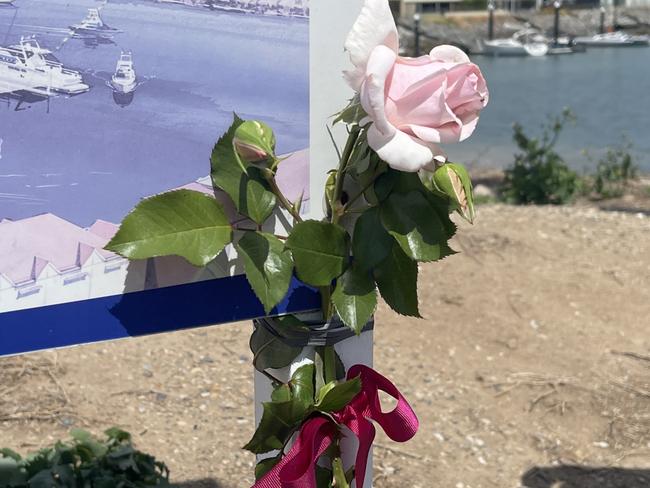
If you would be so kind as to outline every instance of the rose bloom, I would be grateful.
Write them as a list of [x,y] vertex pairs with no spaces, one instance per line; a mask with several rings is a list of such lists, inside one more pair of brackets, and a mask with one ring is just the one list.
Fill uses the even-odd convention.
[[459,142],[469,137],[477,125],[480,112],[488,103],[488,89],[480,69],[458,48],[445,45],[434,48],[429,55],[413,58],[398,57],[399,44],[397,31],[387,0],[365,0],[362,11],[347,39],[346,46],[355,69],[345,73],[348,83],[359,93],[361,104],[372,123],[367,132],[368,143],[391,167],[403,171],[414,172],[424,168],[431,168],[434,158],[443,154],[437,144]]

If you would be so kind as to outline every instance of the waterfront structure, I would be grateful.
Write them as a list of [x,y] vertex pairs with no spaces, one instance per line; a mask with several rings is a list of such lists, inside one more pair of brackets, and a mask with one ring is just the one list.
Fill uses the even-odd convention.
[[102,248],[118,230],[115,224],[98,220],[86,230],[50,213],[15,221],[7,219],[0,221],[0,312],[30,308],[122,293],[126,284],[128,261]]

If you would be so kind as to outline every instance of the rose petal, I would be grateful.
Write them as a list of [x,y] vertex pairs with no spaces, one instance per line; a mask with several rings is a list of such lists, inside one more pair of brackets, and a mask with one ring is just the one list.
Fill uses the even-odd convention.
[[367,63],[367,76],[361,88],[361,95],[360,99],[362,107],[374,122],[376,129],[386,135],[392,135],[395,129],[387,120],[385,109],[385,87],[386,81],[393,69],[397,54],[385,46],[381,45],[374,49]]
[[367,135],[369,146],[376,151],[380,158],[393,168],[401,171],[410,172],[416,172],[428,166],[436,156],[443,155],[442,151],[436,146],[432,144],[427,144],[414,138],[403,132],[396,130],[392,136],[387,136],[381,133],[374,125],[369,128]]
[[469,63],[470,60],[466,53],[460,49],[454,46],[448,45],[441,45],[433,48],[429,55],[432,60],[453,63]]
[[366,66],[372,52],[377,46],[384,45],[397,54],[399,49],[399,41],[397,29],[387,0],[365,0],[363,7],[345,42],[345,49],[349,52],[351,61],[355,69],[345,73],[346,80],[355,91],[359,91],[366,70]]

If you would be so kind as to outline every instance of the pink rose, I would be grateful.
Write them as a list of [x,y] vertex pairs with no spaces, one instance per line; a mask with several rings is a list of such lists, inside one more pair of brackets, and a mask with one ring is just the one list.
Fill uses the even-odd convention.
[[367,134],[370,147],[393,168],[404,171],[414,172],[430,166],[435,157],[443,154],[437,144],[459,142],[469,137],[477,125],[480,112],[488,103],[488,88],[480,70],[459,48],[444,45],[434,48],[429,55],[416,58],[398,57],[398,35],[387,0],[366,0],[363,9],[347,39],[346,46],[355,69],[345,74],[349,84],[359,93],[361,104],[372,122]]

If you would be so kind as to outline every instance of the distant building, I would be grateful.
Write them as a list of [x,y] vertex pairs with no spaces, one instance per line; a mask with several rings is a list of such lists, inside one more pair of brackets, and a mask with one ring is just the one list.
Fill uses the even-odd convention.
[[455,7],[463,3],[463,0],[443,0],[439,1],[423,0],[390,0],[391,9],[396,17],[411,18],[417,11],[423,14],[434,13],[443,13],[453,11]]
[[[171,256],[132,262],[104,249],[119,228],[116,224],[99,220],[88,228],[82,228],[49,212],[20,220],[0,219],[0,313],[120,294],[154,288],[242,274],[244,270],[233,245],[228,245],[223,253],[205,268],[196,268],[180,257]],[[307,149],[289,155],[278,170],[277,183],[291,202],[303,198],[302,211],[309,211],[309,154]],[[211,180],[208,176],[177,188],[214,195]],[[222,203],[228,216],[233,223],[245,220],[236,210],[231,200],[220,191],[216,196]],[[271,232],[286,232],[290,222],[278,212],[276,218],[270,219],[265,230]]]
[[98,220],[89,229],[84,229],[52,214],[48,213],[16,221],[6,219],[0,222],[0,312],[29,308],[122,293],[125,287],[128,260],[102,249],[118,229],[115,224]]

